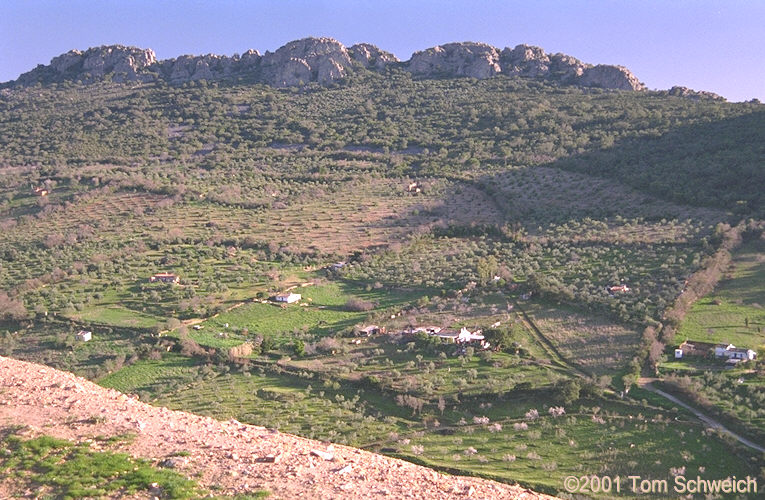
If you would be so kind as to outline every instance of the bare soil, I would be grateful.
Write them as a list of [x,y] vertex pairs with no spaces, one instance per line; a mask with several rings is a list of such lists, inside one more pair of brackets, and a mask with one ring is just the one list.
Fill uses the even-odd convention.
[[[519,487],[477,478],[449,476],[421,466],[348,447],[315,441],[232,420],[224,422],[183,412],[150,406],[130,396],[97,385],[74,375],[36,364],[0,357],[0,427],[25,426],[28,436],[45,434],[78,442],[88,442],[95,450],[103,446],[160,463],[170,457],[174,469],[188,476],[197,478],[202,486],[216,489],[216,493],[230,495],[256,490],[268,490],[273,498],[424,498],[545,499],[554,498]],[[19,495],[35,498],[34,492],[16,492],[13,484],[0,482],[0,496]],[[134,433],[135,439],[108,444],[92,438],[118,436]]]

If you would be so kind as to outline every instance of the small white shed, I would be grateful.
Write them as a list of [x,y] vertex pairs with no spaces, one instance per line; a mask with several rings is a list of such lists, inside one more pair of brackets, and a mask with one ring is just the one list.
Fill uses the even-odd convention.
[[90,331],[80,330],[76,335],[76,339],[79,341],[86,342],[91,340],[92,338],[92,332]]

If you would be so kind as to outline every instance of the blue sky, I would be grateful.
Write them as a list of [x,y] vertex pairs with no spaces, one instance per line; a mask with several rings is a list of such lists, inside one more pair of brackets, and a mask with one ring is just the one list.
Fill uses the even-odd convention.
[[253,1],[235,0],[200,1],[142,0],[1,0],[0,5],[0,82],[9,80],[67,50],[116,43],[154,49],[160,59],[186,54],[216,53],[230,55],[252,49],[273,51],[288,41],[308,36],[330,36],[347,45],[364,41],[373,43],[405,60],[415,51],[450,41],[484,41],[500,48],[525,43],[541,46],[548,52],[563,52],[590,63],[621,64],[631,69],[649,88],[666,89],[676,84],[716,92],[735,102],[756,97],[765,102],[765,27],[765,0],[506,0],[502,1],[416,0]]

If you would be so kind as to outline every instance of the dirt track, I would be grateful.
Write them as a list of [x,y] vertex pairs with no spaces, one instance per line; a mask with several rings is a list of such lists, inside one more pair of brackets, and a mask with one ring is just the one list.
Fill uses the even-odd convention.
[[750,440],[735,433],[716,420],[703,413],[699,410],[691,406],[672,395],[653,386],[654,379],[642,378],[637,382],[639,386],[644,389],[655,393],[684,408],[691,412],[700,420],[710,427],[719,430],[735,439],[746,446],[760,452],[765,453],[765,448],[755,443]]

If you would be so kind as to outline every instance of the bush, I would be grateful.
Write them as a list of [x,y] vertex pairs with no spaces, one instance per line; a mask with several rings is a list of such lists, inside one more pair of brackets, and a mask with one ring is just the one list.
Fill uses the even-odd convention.
[[336,339],[332,337],[325,337],[319,341],[316,345],[316,349],[320,352],[325,353],[335,353],[342,350],[341,343]]
[[365,312],[374,309],[375,305],[372,301],[367,301],[357,298],[351,298],[346,302],[345,307],[346,311],[359,312]]
[[185,356],[207,356],[208,352],[203,348],[195,341],[189,338],[185,338],[180,341],[181,354]]
[[299,357],[304,357],[306,354],[306,347],[305,343],[301,340],[295,340],[292,346],[294,354]]
[[20,320],[28,318],[28,312],[24,306],[23,302],[21,300],[13,299],[4,291],[0,291],[0,320]]
[[363,383],[366,387],[373,388],[380,388],[381,386],[381,379],[378,377],[374,375],[366,375],[363,379]]
[[580,398],[581,385],[578,380],[568,379],[557,385],[557,397],[559,401],[565,405],[569,405]]
[[253,346],[250,342],[246,342],[238,346],[229,349],[229,358],[244,358],[252,354],[253,350]]

